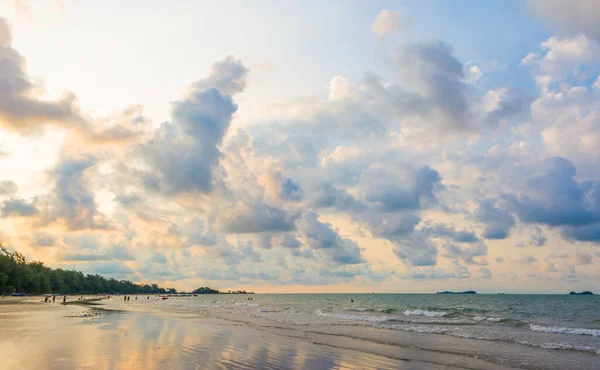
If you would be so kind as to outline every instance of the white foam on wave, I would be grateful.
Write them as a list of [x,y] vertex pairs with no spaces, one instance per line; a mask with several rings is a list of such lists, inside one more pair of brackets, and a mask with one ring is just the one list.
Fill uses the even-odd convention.
[[473,319],[476,321],[484,321],[495,322],[499,322],[503,320],[502,318],[489,317],[479,316],[475,316]]
[[408,310],[408,309],[403,312],[403,315],[412,316],[420,316],[435,317],[439,317],[444,316],[448,314],[448,312],[442,311],[430,311],[418,309],[412,310]]
[[235,303],[236,306],[249,306],[256,307],[261,306],[261,304],[247,303]]
[[526,341],[522,341],[498,335],[494,333],[486,333],[474,331],[462,328],[450,328],[442,326],[403,325],[393,324],[382,324],[376,326],[381,328],[405,331],[428,334],[442,334],[460,338],[493,341],[507,341],[528,346],[554,350],[572,350],[592,353],[600,355],[600,350],[594,347],[583,345],[578,345],[566,343],[534,343]]
[[321,310],[314,311],[318,316],[338,319],[351,321],[370,322],[383,322],[393,320],[393,318],[389,317],[374,316],[358,315],[346,314],[325,312]]
[[361,307],[355,308],[350,308],[346,307],[345,309],[344,307],[344,311],[361,312],[371,312],[375,310],[371,308],[365,308]]
[[539,325],[530,324],[530,330],[536,332],[548,333],[553,334],[560,334],[581,335],[585,335],[589,336],[600,337],[600,330],[592,329],[577,328],[555,327],[550,327]]

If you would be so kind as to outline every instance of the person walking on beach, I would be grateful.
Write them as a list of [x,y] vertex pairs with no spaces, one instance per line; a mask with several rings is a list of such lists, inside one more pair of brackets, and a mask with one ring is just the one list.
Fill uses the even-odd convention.
[[52,302],[55,303],[55,301],[56,295],[53,295]]
[[66,304],[66,300],[67,298],[65,294],[63,297],[63,303]]
[[127,296],[124,296],[124,301],[128,300],[127,299]]

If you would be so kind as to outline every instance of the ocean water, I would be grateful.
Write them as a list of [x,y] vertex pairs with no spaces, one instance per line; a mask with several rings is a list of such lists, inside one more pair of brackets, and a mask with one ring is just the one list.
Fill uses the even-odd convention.
[[179,297],[162,300],[152,297],[139,297],[132,305],[149,305],[155,309],[174,313],[183,312],[236,321],[242,321],[260,328],[276,330],[292,330],[296,333],[307,333],[346,338],[345,344],[354,340],[357,347],[366,343],[417,349],[482,359],[494,364],[527,369],[600,369],[600,296],[538,295],[481,295],[389,294],[258,294],[254,295],[202,295],[195,297]]

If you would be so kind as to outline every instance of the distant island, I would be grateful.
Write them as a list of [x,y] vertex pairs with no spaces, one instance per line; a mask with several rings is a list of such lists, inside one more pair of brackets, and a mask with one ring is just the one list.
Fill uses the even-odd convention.
[[448,291],[438,292],[435,294],[477,294],[476,292],[471,290],[471,291],[456,292]]
[[592,292],[588,291],[584,291],[580,293],[579,293],[572,291],[568,294],[571,295],[595,295]]
[[255,294],[252,292],[246,292],[245,290],[241,290],[233,291],[230,290],[226,292],[220,292],[219,290],[210,288],[208,287],[200,287],[191,292],[191,294],[197,295],[198,294]]

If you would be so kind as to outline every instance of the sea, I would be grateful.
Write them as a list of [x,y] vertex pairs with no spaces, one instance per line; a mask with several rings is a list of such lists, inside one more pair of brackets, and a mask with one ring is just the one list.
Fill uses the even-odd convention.
[[239,322],[265,329],[292,331],[296,333],[309,333],[327,338],[344,338],[344,346],[360,350],[367,347],[373,350],[378,344],[397,348],[400,354],[403,349],[416,349],[436,353],[462,356],[508,367],[528,369],[600,369],[600,296],[483,294],[467,295],[420,294],[269,294],[235,295],[222,294],[185,297],[171,297],[164,301],[156,297],[138,297],[135,305],[149,305],[164,312],[193,314]]

